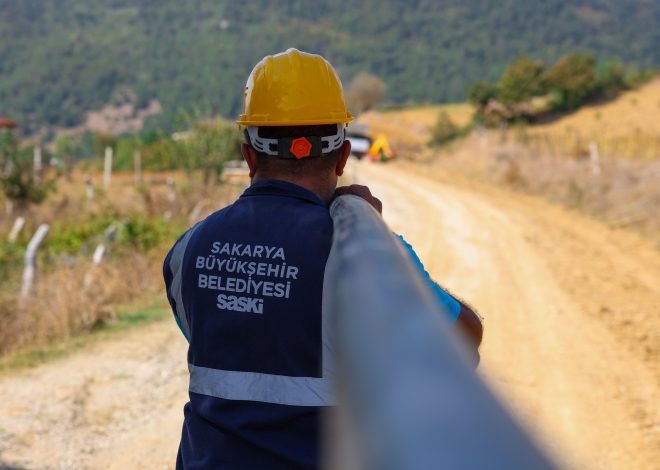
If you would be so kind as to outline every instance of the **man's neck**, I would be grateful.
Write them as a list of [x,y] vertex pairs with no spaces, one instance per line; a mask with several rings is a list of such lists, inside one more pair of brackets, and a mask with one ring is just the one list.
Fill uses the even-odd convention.
[[286,175],[274,175],[264,176],[257,174],[252,179],[252,183],[259,181],[270,179],[284,181],[298,185],[310,191],[316,195],[327,204],[332,200],[334,194],[335,186],[329,181],[321,181],[317,178],[301,177]]

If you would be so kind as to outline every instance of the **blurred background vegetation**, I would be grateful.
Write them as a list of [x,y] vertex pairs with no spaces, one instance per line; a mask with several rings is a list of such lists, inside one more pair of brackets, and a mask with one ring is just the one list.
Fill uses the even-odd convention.
[[[178,114],[198,108],[208,115],[236,116],[241,105],[241,90],[248,71],[263,56],[292,46],[323,54],[337,67],[345,82],[364,71],[379,77],[387,88],[386,102],[396,105],[464,100],[468,84],[479,81],[493,82],[522,54],[551,64],[564,55],[577,51],[593,52],[603,63],[615,59],[640,69],[660,66],[657,26],[660,22],[660,2],[625,0],[502,0],[384,1],[366,0],[349,4],[335,0],[276,2],[264,0],[245,2],[202,0],[191,1],[105,0],[0,0],[0,113],[16,118],[25,133],[53,126],[75,126],[83,122],[87,111],[130,102],[137,111],[157,101],[163,109],[147,118],[147,127],[175,130]],[[558,97],[569,108],[579,96],[565,94]],[[503,100],[518,99],[504,94]]]
[[[14,121],[0,120],[0,253],[0,313],[10,320],[0,324],[0,355],[116,321],[116,306],[160,292],[160,264],[165,251],[186,227],[235,198],[246,184],[245,170],[235,166],[223,175],[227,161],[240,159],[240,135],[232,120],[242,107],[242,90],[248,73],[261,57],[293,47],[323,55],[336,67],[344,83],[348,105],[373,135],[385,135],[400,159],[441,162],[457,174],[465,172],[550,198],[620,224],[639,226],[646,233],[656,232],[660,219],[655,208],[658,165],[645,156],[658,156],[660,137],[647,118],[660,110],[660,86],[652,82],[660,63],[660,2],[633,0],[470,0],[341,2],[336,0],[275,2],[104,0],[0,0],[0,116]],[[41,223],[51,225],[38,256],[40,280],[25,305],[17,295],[27,244]],[[112,151],[113,184],[102,182],[105,154]],[[104,262],[94,261],[99,245],[104,245]],[[20,218],[26,225],[12,236]],[[47,308],[51,316],[38,316]]]

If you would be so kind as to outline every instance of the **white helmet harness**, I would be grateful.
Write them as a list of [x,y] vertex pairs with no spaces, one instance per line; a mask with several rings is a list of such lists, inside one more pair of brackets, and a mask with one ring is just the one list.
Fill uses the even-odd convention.
[[245,127],[249,138],[250,143],[254,149],[261,153],[280,158],[289,159],[299,159],[309,157],[317,157],[331,152],[341,147],[345,139],[345,124],[337,124],[337,132],[329,136],[313,136],[295,137],[267,138],[259,136],[259,131],[260,127],[252,126]]

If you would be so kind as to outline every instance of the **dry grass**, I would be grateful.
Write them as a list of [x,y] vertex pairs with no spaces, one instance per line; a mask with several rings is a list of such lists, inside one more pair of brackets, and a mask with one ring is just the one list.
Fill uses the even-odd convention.
[[[401,157],[424,162],[434,161],[454,172],[499,183],[548,198],[565,206],[576,208],[616,226],[634,228],[660,244],[660,110],[660,77],[635,90],[623,93],[613,101],[584,107],[576,112],[546,124],[511,128],[503,131],[477,131],[467,138],[450,144],[441,151],[430,150],[426,145],[439,112],[443,109],[457,125],[469,122],[472,112],[470,105],[436,106],[384,112],[370,112],[360,117],[376,132],[384,132]],[[600,157],[600,173],[595,171],[589,158],[590,142],[596,142]]]
[[595,141],[601,149],[601,153],[617,158],[644,159],[660,159],[660,77],[634,90],[626,92],[609,102],[586,106],[571,114],[553,122],[527,128],[530,135],[551,139],[556,146],[579,145],[586,146],[591,141]]
[[[587,154],[590,141],[596,141],[603,156],[639,160],[660,159],[660,76],[636,89],[623,93],[612,101],[586,106],[573,113],[548,123],[525,127],[524,140],[537,148],[544,147],[542,151],[558,155]],[[430,106],[390,111],[372,111],[360,116],[359,121],[368,125],[373,133],[384,133],[401,157],[414,159],[421,155],[426,158],[426,146],[439,113],[443,110],[457,126],[464,126],[471,120],[474,110],[468,103]]]
[[441,112],[446,112],[450,119],[459,127],[467,125],[472,118],[473,108],[467,104],[450,104],[446,105],[427,106],[393,111],[380,112],[372,111],[359,116],[359,121],[368,125],[372,134],[384,133],[398,156],[405,158],[413,158],[419,154],[426,152],[426,145],[431,137],[431,130],[435,124]]
[[161,286],[159,264],[163,258],[154,252],[150,257],[140,253],[133,253],[129,259],[124,258],[114,259],[94,268],[89,262],[72,267],[63,267],[41,276],[30,298],[21,301],[10,292],[4,292],[3,307],[4,320],[0,327],[0,354],[47,344],[54,340],[65,339],[82,332],[87,332],[102,324],[114,321],[119,307],[135,299],[155,295]]
[[601,159],[598,172],[589,159],[582,155],[555,154],[536,150],[521,144],[515,139],[503,139],[498,133],[484,133],[469,137],[457,148],[441,153],[436,163],[454,172],[468,174],[473,177],[503,184],[525,192],[540,195],[565,206],[579,210],[605,221],[613,226],[631,228],[660,243],[660,160],[650,161],[637,161],[607,158]]
[[[246,181],[226,181],[219,185],[203,185],[199,176],[190,178],[180,173],[145,175],[143,186],[135,187],[132,174],[114,175],[109,191],[97,186],[93,204],[87,200],[83,173],[74,173],[70,179],[59,182],[57,191],[42,204],[0,215],[0,235],[4,243],[15,218],[20,215],[28,220],[19,241],[19,251],[23,250],[27,241],[39,224],[47,223],[53,226],[41,251],[38,276],[31,296],[21,302],[18,296],[22,268],[21,253],[16,258],[16,266],[7,268],[6,278],[0,287],[0,355],[46,344],[92,330],[99,325],[114,321],[118,309],[137,299],[152,297],[162,290],[162,262],[167,250],[185,228],[232,201],[246,185]],[[142,233],[135,235],[137,241],[143,240],[147,242],[112,246],[99,266],[93,266],[90,253],[103,236],[103,232],[92,235],[79,251],[62,256],[44,253],[57,227],[81,226],[98,217],[121,224],[126,220],[145,220],[145,225],[140,230],[156,230],[160,233]],[[167,179],[174,179],[175,198]]]

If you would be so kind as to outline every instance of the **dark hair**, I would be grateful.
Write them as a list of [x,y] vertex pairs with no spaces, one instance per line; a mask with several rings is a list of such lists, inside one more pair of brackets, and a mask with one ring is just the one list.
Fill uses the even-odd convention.
[[[328,153],[301,159],[286,159],[260,152],[255,149],[260,170],[265,173],[284,173],[298,175],[329,171],[337,164],[341,151],[341,147]],[[270,139],[307,137],[312,136],[328,136],[337,134],[337,124],[327,125],[293,126],[264,126],[259,128],[259,136]],[[251,144],[247,130],[243,132],[247,144]]]

